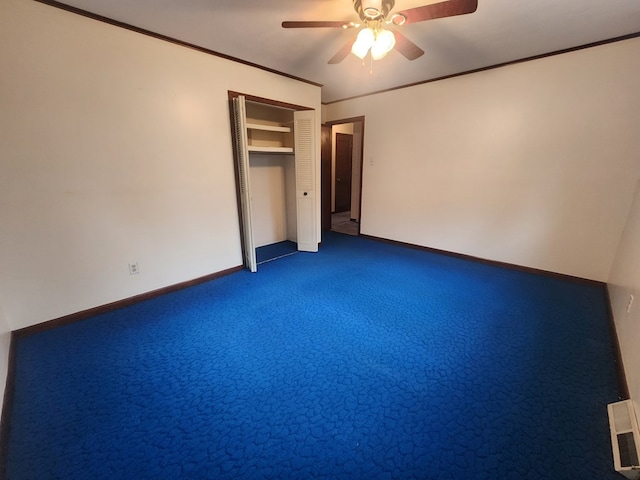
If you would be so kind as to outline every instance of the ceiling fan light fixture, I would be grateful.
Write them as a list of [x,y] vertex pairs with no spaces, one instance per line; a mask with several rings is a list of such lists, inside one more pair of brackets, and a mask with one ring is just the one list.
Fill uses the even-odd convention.
[[374,60],[378,60],[382,58],[394,48],[396,41],[393,32],[386,30],[378,30],[375,41],[371,47],[371,55]]
[[326,21],[282,21],[282,28],[323,28],[362,29],[356,39],[347,41],[327,63],[336,64],[342,62],[351,52],[362,60],[370,53],[372,61],[382,58],[392,49],[396,48],[398,52],[408,60],[415,60],[426,53],[422,49],[398,31],[394,33],[385,31],[383,27],[390,25],[398,27],[410,23],[416,23],[431,20],[468,14],[476,11],[478,6],[478,0],[430,0],[427,4],[391,14],[395,5],[395,0],[352,0],[354,9],[360,18],[360,22]]
[[357,38],[353,45],[351,50],[353,54],[362,59],[366,56],[368,52],[374,44],[376,39],[375,33],[372,29],[367,27],[362,29],[358,34]]

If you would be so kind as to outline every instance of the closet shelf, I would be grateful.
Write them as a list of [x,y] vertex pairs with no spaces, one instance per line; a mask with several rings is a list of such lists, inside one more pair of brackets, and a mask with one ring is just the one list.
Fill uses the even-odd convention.
[[264,146],[260,146],[248,145],[248,152],[275,153],[294,153],[293,147],[280,147]]
[[259,130],[275,132],[282,132],[286,133],[291,132],[291,127],[286,126],[268,125],[263,124],[247,123],[246,125],[247,129],[252,130]]

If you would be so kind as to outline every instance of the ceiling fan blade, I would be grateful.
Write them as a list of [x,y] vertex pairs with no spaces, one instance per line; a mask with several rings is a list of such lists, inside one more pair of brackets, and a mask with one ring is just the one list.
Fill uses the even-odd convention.
[[355,37],[345,43],[340,49],[328,62],[328,64],[337,64],[341,62],[351,53],[351,49],[353,44],[355,40]]
[[476,11],[479,0],[449,0],[441,2],[422,6],[398,12],[394,15],[400,15],[406,19],[405,24],[447,17],[472,13]]
[[395,49],[409,60],[414,60],[422,56],[425,52],[419,47],[399,32],[395,31],[394,34],[396,41],[395,45]]
[[343,29],[352,28],[358,25],[352,22],[336,21],[285,21],[281,23],[283,28],[345,28]]

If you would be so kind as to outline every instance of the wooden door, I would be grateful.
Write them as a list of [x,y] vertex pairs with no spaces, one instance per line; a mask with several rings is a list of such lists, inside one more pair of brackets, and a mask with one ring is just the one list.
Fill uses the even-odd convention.
[[321,230],[331,230],[331,191],[332,193],[331,178],[332,169],[331,160],[331,126],[326,125],[322,125],[321,130]]
[[348,134],[336,133],[336,150],[335,173],[335,184],[334,188],[335,194],[335,207],[334,211],[337,213],[351,210],[351,188],[352,166],[353,135]]

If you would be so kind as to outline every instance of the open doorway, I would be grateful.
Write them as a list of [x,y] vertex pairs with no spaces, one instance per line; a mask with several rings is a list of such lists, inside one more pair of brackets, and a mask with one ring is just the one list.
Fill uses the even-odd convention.
[[361,201],[364,123],[364,116],[327,123],[323,125],[322,140],[322,229],[352,235],[359,235],[361,218]]

